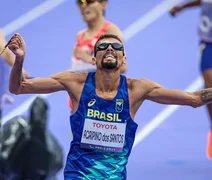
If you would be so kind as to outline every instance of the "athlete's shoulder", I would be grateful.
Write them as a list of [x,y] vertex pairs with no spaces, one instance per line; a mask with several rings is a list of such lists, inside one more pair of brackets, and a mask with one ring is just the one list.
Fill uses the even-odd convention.
[[88,73],[86,72],[76,72],[68,70],[66,71],[65,71],[52,75],[51,77],[61,82],[62,83],[71,82],[80,83],[84,83],[87,77]]
[[127,79],[128,87],[132,89],[144,89],[149,90],[147,89],[151,88],[154,83],[154,82],[148,79],[142,78],[137,79],[133,78],[128,78],[127,76]]
[[110,22],[107,22],[111,24],[110,25],[106,31],[106,33],[110,34],[114,34],[118,36],[119,36],[119,39],[120,37],[123,41],[123,34],[119,27],[115,24]]
[[108,29],[105,31],[108,33],[112,33],[114,31],[120,31],[121,32],[120,28],[115,24],[107,21],[108,25]]
[[120,29],[116,24],[108,21],[106,22],[109,26],[109,30],[114,28],[115,29]]
[[84,83],[87,77],[88,73],[86,72],[80,72],[68,71],[66,72],[67,74],[67,78],[72,80],[73,81],[80,83]]
[[83,29],[84,30],[80,30],[78,33],[77,31],[76,38],[77,40],[81,35],[82,37],[82,34],[88,29]]

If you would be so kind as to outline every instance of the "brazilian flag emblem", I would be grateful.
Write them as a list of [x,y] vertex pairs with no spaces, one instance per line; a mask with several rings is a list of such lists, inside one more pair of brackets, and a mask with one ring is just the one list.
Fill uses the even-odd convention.
[[122,112],[123,108],[124,101],[122,100],[124,99],[116,99],[116,111],[118,112]]

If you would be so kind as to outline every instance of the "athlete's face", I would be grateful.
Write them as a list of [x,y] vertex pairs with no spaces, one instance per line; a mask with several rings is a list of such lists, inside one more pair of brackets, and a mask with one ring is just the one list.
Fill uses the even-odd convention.
[[123,52],[124,51],[123,46],[123,45],[119,40],[112,38],[107,38],[99,41],[96,47],[97,47],[96,57],[93,58],[93,64],[97,64],[97,68],[107,70],[114,70],[120,69],[121,65],[126,63],[126,58]]
[[99,16],[103,16],[103,11],[107,4],[107,2],[105,1],[100,2],[97,0],[91,0],[87,1],[90,3],[84,4],[82,3],[81,0],[78,1],[78,6],[82,16],[85,22],[89,22],[94,20]]

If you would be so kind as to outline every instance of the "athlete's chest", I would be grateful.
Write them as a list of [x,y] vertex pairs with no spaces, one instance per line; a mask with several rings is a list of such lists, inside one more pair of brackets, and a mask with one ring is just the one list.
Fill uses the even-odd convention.
[[125,135],[126,131],[127,121],[129,119],[129,115],[126,100],[120,96],[111,100],[105,100],[100,98],[94,94],[88,98],[84,98],[84,115],[83,120],[84,118],[83,133],[81,139],[81,147],[86,148],[105,151],[114,152],[121,152],[123,148],[124,144]]
[[94,97],[93,99],[89,99],[88,101],[85,101],[84,106],[85,111],[84,116],[88,118],[94,118],[102,121],[115,122],[123,122],[124,120],[125,113],[124,113],[128,106],[127,107],[127,102],[125,102],[123,98],[117,98],[112,101],[108,102],[106,102],[97,98]]

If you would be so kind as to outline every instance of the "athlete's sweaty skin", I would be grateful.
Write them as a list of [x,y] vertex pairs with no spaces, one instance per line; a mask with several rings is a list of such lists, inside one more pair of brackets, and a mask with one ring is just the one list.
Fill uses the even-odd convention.
[[[100,100],[104,99],[113,101],[117,94],[121,94],[121,98],[124,98],[124,94],[129,97],[123,102],[127,104],[129,100],[129,106],[125,106],[125,111],[130,112],[121,115],[126,119],[134,119],[137,111],[143,102],[143,101],[148,100],[163,104],[169,104],[184,105],[194,107],[199,107],[212,102],[212,90],[211,88],[193,92],[188,92],[177,90],[168,89],[152,81],[145,79],[138,79],[126,78],[120,75],[121,66],[126,63],[126,57],[122,50],[116,50],[110,45],[104,50],[100,50],[96,51],[96,57],[93,57],[93,62],[97,67],[96,73],[76,73],[69,71],[61,72],[53,75],[47,78],[42,78],[26,79],[22,77],[22,68],[26,52],[26,48],[24,40],[19,34],[15,34],[9,47],[9,49],[16,55],[16,60],[11,71],[9,89],[12,94],[27,94],[51,93],[59,91],[67,91],[73,101],[73,111],[79,113],[72,116],[77,115],[77,120],[72,118],[72,124],[75,124],[76,129],[72,129],[73,133],[76,136],[82,136],[75,133],[78,132],[82,132],[81,127],[83,123],[82,122],[78,128],[77,125],[79,118],[85,123],[84,128],[87,128],[84,132],[85,147],[87,142],[88,142],[86,138],[93,138],[93,136],[99,136],[95,132],[87,131],[89,126],[97,123],[99,128],[105,129],[103,127],[115,127],[110,118],[114,116],[117,123],[116,129],[126,129],[126,134],[124,148],[120,146],[119,148],[124,150],[119,154],[113,154],[101,153],[94,151],[85,151],[79,148],[80,137],[77,137],[79,140],[74,144],[70,150],[70,155],[67,160],[68,168],[72,168],[76,165],[70,163],[75,160],[75,163],[81,163],[81,168],[84,162],[76,161],[76,158],[72,159],[74,152],[87,153],[85,156],[91,158],[98,157],[98,159],[94,159],[99,163],[103,163],[110,160],[112,156],[118,156],[114,159],[120,159],[120,167],[116,168],[117,178],[120,172],[126,177],[125,167],[126,168],[127,159],[130,153],[134,139],[134,134],[136,130],[135,124],[129,120],[127,124],[115,113],[111,114],[106,114],[103,110],[108,108],[94,104],[95,101],[91,100],[88,105],[96,108],[91,111],[87,112],[91,116],[96,118],[92,120],[87,119],[83,115],[85,112],[77,112],[78,107],[83,105],[79,104],[82,92],[85,82],[90,81],[96,81],[89,84],[86,91],[87,92],[94,83],[96,85],[92,94],[87,93],[88,99],[90,95],[93,99],[93,94],[97,95]],[[117,37],[113,35],[105,35],[100,38],[96,45],[96,47],[103,43],[117,43],[121,44],[121,40]],[[120,131],[118,134],[114,134],[110,137],[111,141],[121,141],[120,137],[123,138],[124,132]],[[98,172],[98,166],[93,167],[90,163],[89,169],[96,168],[95,171]],[[103,149],[112,149],[108,147],[94,146]],[[86,170],[83,170],[80,175],[86,176]],[[98,107],[99,111],[92,112]],[[79,175],[77,170],[73,171],[78,175]],[[84,155],[79,157],[83,159]],[[105,130],[101,131],[105,134]],[[68,169],[65,173],[69,173]],[[70,171],[73,176],[72,169]],[[123,93],[120,93],[120,88]],[[92,161],[85,161],[88,163]],[[101,171],[101,173],[107,173],[105,172]],[[107,124],[102,123],[107,122]]]
[[[76,111],[85,79],[86,79],[87,73],[75,73],[70,71],[60,72],[49,77],[45,78],[24,79],[21,74],[26,52],[26,48],[24,40],[19,34],[15,34],[9,48],[16,56],[16,60],[11,71],[10,80],[10,84],[9,89],[11,93],[16,94],[52,93],[58,91],[66,90],[72,98],[74,106],[74,111]],[[128,78],[128,83],[130,100],[131,114],[133,118],[138,109],[144,100],[148,99],[154,101],[158,103],[167,104],[172,104],[185,105],[194,107],[198,107],[206,104],[212,101],[212,88],[194,92],[187,92],[179,90],[173,90],[165,88],[158,84],[152,81],[145,79],[134,79]],[[96,58],[93,58],[93,64],[97,64],[96,81],[96,91],[99,96],[105,99],[112,99],[116,95],[119,81],[120,69],[121,65],[126,63],[126,58],[121,52],[117,51],[116,52],[110,46],[104,51],[98,52]],[[101,60],[104,54],[110,52],[110,51],[114,52],[118,55],[118,68],[111,70],[106,70],[102,69],[101,64]],[[108,41],[112,43],[115,42],[121,43],[117,39],[109,38],[107,39],[103,39],[98,42],[98,44]],[[109,62],[112,59],[108,59]],[[207,92],[207,96],[205,95]]]

